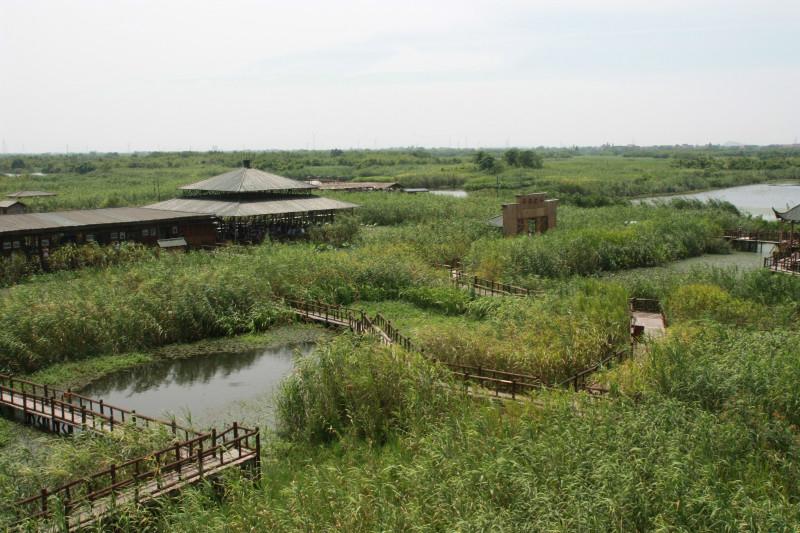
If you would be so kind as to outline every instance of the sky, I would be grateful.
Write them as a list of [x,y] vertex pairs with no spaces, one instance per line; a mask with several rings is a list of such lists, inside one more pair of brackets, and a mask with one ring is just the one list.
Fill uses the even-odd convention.
[[800,1],[674,0],[384,1],[109,0],[0,0],[0,135],[3,153],[85,151],[326,149],[330,148],[559,146],[617,144],[793,144],[800,135]]

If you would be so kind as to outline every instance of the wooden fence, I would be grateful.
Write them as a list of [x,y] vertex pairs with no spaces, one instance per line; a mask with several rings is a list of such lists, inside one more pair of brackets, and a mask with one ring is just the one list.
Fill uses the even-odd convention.
[[12,506],[19,520],[15,525],[21,525],[28,521],[56,516],[63,517],[68,529],[78,528],[88,525],[122,505],[135,505],[169,493],[213,475],[227,468],[239,465],[253,464],[256,476],[260,475],[260,437],[258,429],[243,428],[234,423],[231,427],[219,433],[215,430],[175,444],[142,457],[136,458],[52,489],[43,488],[37,495],[14,502]]
[[794,274],[800,274],[800,256],[797,252],[783,257],[777,256],[764,258],[764,267],[773,271]]
[[479,295],[486,296],[512,296],[527,297],[535,294],[533,290],[513,285],[499,282],[475,276],[469,276],[460,270],[454,269],[450,269],[451,275],[450,279],[453,284],[459,287],[465,288]]
[[193,429],[180,426],[174,421],[168,422],[136,413],[135,410],[129,410],[75,393],[69,390],[65,391],[5,374],[0,374],[0,404],[23,414],[27,422],[36,418],[49,425],[51,430],[58,432],[72,432],[76,429],[109,432],[122,425],[138,427],[164,426],[170,429],[173,435],[182,434],[185,440],[197,434]]

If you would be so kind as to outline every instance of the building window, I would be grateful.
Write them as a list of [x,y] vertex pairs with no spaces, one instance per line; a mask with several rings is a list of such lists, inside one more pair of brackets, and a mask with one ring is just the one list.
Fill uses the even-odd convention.
[[87,234],[86,237],[86,241],[89,242],[95,242],[95,235],[93,234]]
[[178,226],[172,226],[172,235],[178,235],[179,231],[179,230]]
[[13,249],[20,249],[20,241],[13,241]]
[[3,243],[3,250],[11,250],[12,248],[12,243],[8,241],[4,242]]
[[40,242],[42,247],[48,247],[50,243],[49,244],[49,239],[41,239],[41,241]]
[[119,232],[119,240],[123,241],[124,240],[126,239],[126,233],[124,232]]
[[110,235],[111,240],[118,240],[119,238],[119,234],[116,232],[112,232]]

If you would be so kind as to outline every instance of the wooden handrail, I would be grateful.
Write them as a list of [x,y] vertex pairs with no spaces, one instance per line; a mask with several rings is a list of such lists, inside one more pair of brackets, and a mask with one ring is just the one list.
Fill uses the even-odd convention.
[[[42,489],[39,494],[14,502],[13,506],[22,517],[18,524],[34,518],[39,518],[52,515],[55,506],[47,504],[51,500],[55,500],[68,515],[71,510],[86,502],[92,502],[110,496],[115,500],[115,493],[148,479],[161,478],[166,474],[175,473],[180,474],[184,466],[198,464],[198,469],[193,477],[203,477],[203,461],[211,456],[220,458],[218,465],[223,466],[250,457],[257,461],[257,456],[260,452],[260,440],[258,428],[250,429],[235,424],[218,435],[215,431],[202,434],[189,440],[174,443],[168,447],[108,468],[84,478],[71,481],[54,489]],[[178,476],[178,480],[171,484],[159,485],[161,491],[186,481]],[[227,451],[237,449],[237,454],[229,458],[224,457]],[[164,463],[162,459],[177,456],[176,460]],[[27,509],[35,504],[38,509],[31,511]],[[204,447],[205,441],[209,441],[209,447]],[[234,435],[229,439],[225,438]]]
[[[0,390],[4,390],[11,395],[22,394],[26,397],[40,402],[44,405],[58,405],[64,415],[67,409],[72,414],[71,418],[60,417],[58,421],[70,423],[75,426],[79,425],[75,418],[77,413],[83,415],[83,408],[88,410],[84,413],[90,415],[95,419],[103,420],[109,424],[109,429],[113,430],[113,424],[124,424],[131,421],[138,425],[148,426],[152,423],[170,428],[175,435],[179,429],[183,432],[185,437],[198,434],[195,430],[178,425],[175,421],[170,422],[140,414],[134,411],[106,403],[101,399],[96,399],[81,395],[70,390],[65,391],[0,372]],[[30,393],[25,390],[29,387],[35,392]],[[22,385],[21,390],[14,386],[18,384]],[[43,394],[36,394],[37,390]],[[2,385],[7,382],[8,386]]]

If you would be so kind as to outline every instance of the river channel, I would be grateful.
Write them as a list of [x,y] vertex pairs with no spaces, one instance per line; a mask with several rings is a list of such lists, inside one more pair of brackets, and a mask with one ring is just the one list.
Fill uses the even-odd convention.
[[677,198],[696,199],[704,201],[712,199],[730,202],[743,212],[769,220],[775,220],[772,208],[783,211],[790,207],[800,204],[800,184],[792,183],[784,183],[782,184],[758,184],[710,190],[696,193],[673,195],[647,198],[636,200],[634,202],[652,202]]

